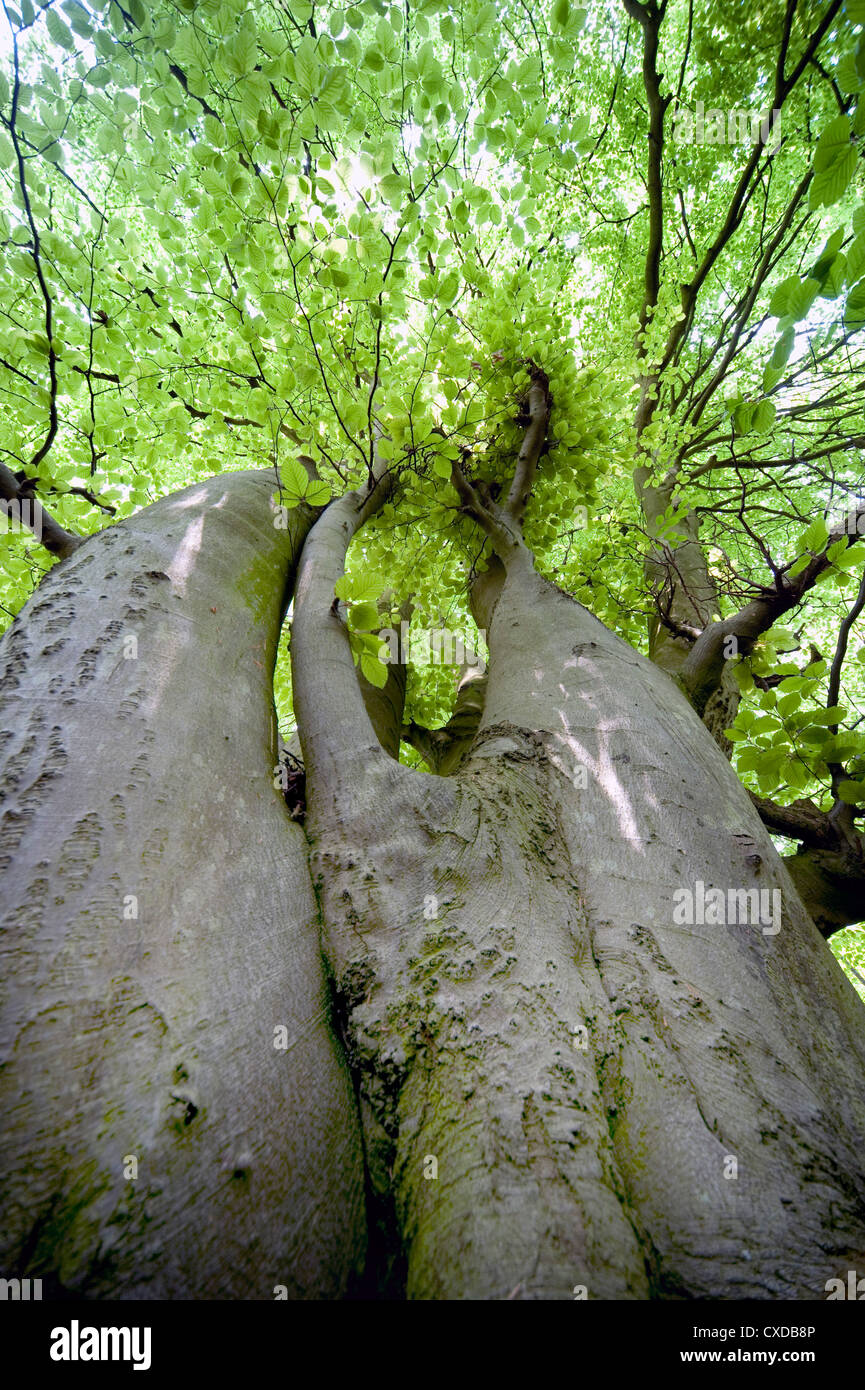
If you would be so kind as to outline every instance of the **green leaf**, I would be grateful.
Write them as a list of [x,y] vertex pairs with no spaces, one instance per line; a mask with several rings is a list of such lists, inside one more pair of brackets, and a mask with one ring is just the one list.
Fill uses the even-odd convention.
[[791,292],[797,288],[800,282],[798,276],[794,275],[789,277],[776,288],[771,297],[769,308],[771,315],[782,319],[788,315]]
[[790,276],[776,289],[770,301],[770,312],[782,320],[798,321],[806,316],[820,291],[820,282],[809,276],[802,280],[795,276]]
[[855,239],[847,251],[846,268],[846,275],[847,283],[852,286],[865,272],[865,232],[861,232]]
[[862,78],[858,70],[856,60],[856,54],[851,51],[841,55],[835,70],[836,79],[841,90],[846,93],[859,91],[863,84]]
[[778,712],[782,719],[786,719],[791,714],[801,706],[802,700],[801,693],[794,691],[781,697],[778,701],[777,707]]
[[450,305],[456,297],[460,286],[460,278],[458,272],[454,271],[445,277],[439,289],[438,298],[441,304],[445,306]]
[[326,482],[319,480],[309,480],[305,494],[304,499],[311,507],[321,507],[326,505],[330,501],[331,495],[331,490],[329,486]]
[[391,173],[382,177],[380,181],[380,189],[384,196],[394,208],[399,208],[407,200],[408,192],[405,179],[399,175]]
[[865,802],[865,781],[842,781],[838,787],[838,795],[841,801],[850,805],[858,805]]
[[799,740],[805,743],[817,746],[824,744],[831,736],[828,729],[824,726],[814,725],[803,728],[799,731],[798,736]]
[[92,38],[93,32],[90,18],[84,6],[76,0],[68,0],[64,5],[72,30],[82,38]]
[[865,326],[865,279],[861,279],[850,291],[847,298],[844,315],[844,325],[848,330],[855,331]]
[[737,435],[745,435],[750,432],[755,409],[754,402],[745,402],[736,409],[733,414],[733,427]]
[[840,723],[847,714],[846,707],[838,706],[833,706],[822,709],[815,709],[809,716],[814,724],[820,724],[827,725]]
[[784,367],[788,361],[795,341],[795,329],[791,326],[786,329],[776,343],[771,360],[771,365],[776,368]]
[[75,50],[75,41],[69,29],[60,16],[56,9],[47,10],[46,19],[46,24],[48,32],[53,41],[68,51]]
[[282,486],[282,491],[295,502],[299,502],[305,498],[309,479],[305,468],[296,459],[289,459],[280,466],[280,475]]
[[377,629],[381,626],[379,612],[374,602],[357,602],[352,604],[349,614],[351,625],[356,631],[365,631]]
[[842,254],[837,254],[820,278],[820,297],[832,300],[840,294],[845,281],[846,273],[846,256]]
[[838,563],[848,548],[846,539],[840,539],[828,547],[826,553],[829,560],[834,563]]
[[377,600],[381,595],[384,589],[384,581],[378,576],[374,574],[353,574],[342,576],[335,584],[335,594],[340,598],[359,602]]
[[760,760],[761,750],[751,744],[742,749],[736,757],[736,768],[741,771],[753,771],[756,767]]
[[845,156],[850,147],[850,121],[846,115],[840,115],[828,124],[820,135],[812,164],[816,175],[828,169]]
[[803,534],[801,544],[813,553],[819,553],[824,549],[829,536],[829,528],[824,518],[818,516],[809,526]]
[[760,434],[768,432],[774,424],[776,416],[776,406],[772,401],[764,400],[759,402],[754,411],[751,423],[751,432]]
[[388,672],[386,666],[376,657],[365,651],[360,655],[360,664],[362,672],[369,683],[381,690],[386,685]]
[[812,210],[825,206],[832,206],[840,200],[852,179],[857,165],[857,151],[853,145],[848,144],[846,150],[831,164],[820,173],[816,173],[810,188],[809,203]]
[[797,321],[805,318],[816,300],[820,287],[819,282],[807,276],[790,292],[787,315]]

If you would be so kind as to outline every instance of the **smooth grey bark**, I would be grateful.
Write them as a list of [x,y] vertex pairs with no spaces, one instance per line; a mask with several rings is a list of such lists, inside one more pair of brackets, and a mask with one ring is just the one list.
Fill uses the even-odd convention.
[[[658,610],[649,623],[649,658],[669,674],[678,677],[689,657],[698,634],[721,616],[716,584],[709,572],[705,552],[699,538],[699,519],[690,511],[667,533],[663,544],[655,540],[645,562],[645,573]],[[725,732],[734,722],[741,695],[730,668],[726,666],[700,711],[704,723],[728,759],[732,756],[732,746]],[[649,485],[647,468],[643,464],[634,473],[635,489],[651,534],[655,533],[675,493],[675,479],[671,477],[660,485]]]
[[339,1298],[364,1258],[365,1228],[362,1161],[354,1095],[332,1032],[303,832],[291,821],[273,778],[277,742],[271,679],[278,635],[298,551],[313,516],[305,507],[291,512],[288,530],[275,528],[270,504],[275,479],[266,473],[233,473],[189,487],[90,539],[49,575],[2,641],[1,766],[5,795],[0,837],[3,900],[0,1035],[0,1270],[41,1277],[86,1297],[271,1299],[280,1284],[289,1297]]
[[393,662],[388,665],[385,687],[379,688],[369,682],[358,666],[357,677],[365,705],[377,737],[385,751],[394,759],[399,758],[400,737],[405,703],[407,670],[405,664]]
[[[388,664],[386,685],[380,689],[369,682],[357,667],[356,672],[365,707],[376,735],[383,749],[394,759],[398,759],[405,699],[406,677],[406,668],[403,663]],[[299,735],[296,730],[281,750],[303,769],[303,752]]]
[[[371,723],[332,595],[348,542],[370,505],[359,493],[330,506],[308,537],[299,577],[292,648],[296,705],[309,775],[309,818],[338,1023],[359,1097],[369,1189],[392,1213],[411,1298],[568,1298],[581,1283],[592,1297],[823,1297],[825,1280],[861,1262],[864,1249],[865,1034],[861,1004],[816,932],[741,785],[675,684],[537,574],[518,543],[488,593],[491,668],[483,718],[470,757],[451,778],[409,772],[384,751]],[[270,526],[267,477],[236,474],[187,490],[90,541],[53,573],[5,640],[3,767],[13,798],[0,827],[9,898],[2,1050],[4,1268],[97,1296],[271,1297],[277,1283],[296,1296],[339,1297],[363,1254],[362,1163],[352,1095],[326,1023],[326,1002],[303,841],[272,785],[275,739],[269,685],[285,580],[308,517],[294,512],[288,535]],[[781,889],[784,914],[777,937],[752,924],[682,926],[673,920],[673,892],[700,879],[709,887]],[[139,1180],[122,1180],[125,1156],[139,1157]],[[138,661],[122,659],[126,636],[138,637]],[[130,893],[138,897],[139,919],[122,916]],[[280,1023],[293,1046],[272,1048]]]
[[[862,1261],[865,1250],[865,1020],[861,1003],[808,916],[751,802],[711,735],[671,678],[534,572],[528,552],[509,541],[504,557],[507,574],[489,625],[491,664],[484,713],[472,753],[454,777],[430,777],[396,765],[377,749],[351,675],[347,641],[329,602],[353,528],[327,513],[306,541],[292,644],[299,726],[310,760],[307,821],[342,1032],[359,1091],[370,1180],[382,1200],[390,1199],[407,1258],[408,1297],[569,1299],[581,1284],[591,1297],[823,1298],[826,1279]],[[782,908],[777,935],[771,916],[716,925],[676,921],[676,890],[699,884],[724,891],[779,890]]]

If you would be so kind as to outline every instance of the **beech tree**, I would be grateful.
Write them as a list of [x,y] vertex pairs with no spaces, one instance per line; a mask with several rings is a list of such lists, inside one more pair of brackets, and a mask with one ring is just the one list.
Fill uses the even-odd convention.
[[865,671],[856,628],[865,604],[862,384],[865,281],[863,1],[613,0],[580,10],[568,0],[322,0],[3,0],[0,494],[10,523],[3,554],[2,769],[3,1001],[0,1267],[86,1298],[819,1299],[865,1261],[865,953]]

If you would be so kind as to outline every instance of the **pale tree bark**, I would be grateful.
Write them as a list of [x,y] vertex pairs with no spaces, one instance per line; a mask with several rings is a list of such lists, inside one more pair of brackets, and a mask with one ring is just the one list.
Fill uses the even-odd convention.
[[0,1267],[88,1297],[272,1298],[278,1285],[291,1297],[339,1298],[364,1261],[365,1231],[362,1163],[354,1095],[328,1022],[328,998],[303,833],[290,819],[274,780],[277,738],[271,686],[277,638],[299,548],[314,516],[306,507],[291,512],[287,530],[273,525],[274,476],[236,472],[192,486],[88,540],[50,574],[2,641],[2,770],[5,798],[0,834],[3,879],[0,1186]]
[[[352,673],[349,651],[331,596],[361,511],[359,497],[317,524],[304,547],[292,642],[296,706],[309,767],[307,821],[342,1034],[359,1093],[369,1178],[404,1253],[409,1298],[570,1298],[578,1285],[592,1297],[821,1298],[826,1281],[865,1252],[865,1019],[860,1002],[809,918],[745,790],[677,684],[534,571],[512,505],[500,510],[462,483],[463,504],[484,524],[501,561],[499,599],[487,592],[491,662],[484,712],[472,752],[453,777],[430,777],[396,765],[377,745]],[[724,892],[767,891],[763,916],[717,925],[677,921],[675,892],[701,884]]]
[[[5,774],[12,796],[1,826],[8,907],[2,1045],[4,1267],[95,1296],[270,1297],[279,1283],[293,1296],[343,1297],[364,1255],[363,1184],[373,1235],[366,1286],[415,1298],[571,1298],[577,1286],[593,1297],[823,1297],[825,1280],[861,1261],[864,1243],[865,1034],[861,1004],[809,919],[748,796],[676,683],[535,572],[519,530],[519,500],[499,509],[461,481],[463,505],[486,529],[499,556],[472,596],[490,634],[487,697],[463,712],[456,774],[434,777],[403,768],[384,747],[403,717],[398,696],[376,733],[332,592],[350,541],[383,492],[350,494],[329,507],[307,536],[297,581],[292,646],[295,704],[309,775],[307,820],[336,1020],[362,1120],[331,1036],[304,843],[272,784],[276,744],[269,685],[285,586],[310,517],[294,512],[288,534],[271,527],[265,476],[231,475],[191,489],[90,540],[53,572],[5,640]],[[780,890],[781,923],[680,924],[672,895],[701,881],[707,888]],[[139,1158],[139,1179],[122,1180],[127,1157]],[[138,661],[122,659],[127,637],[138,638]],[[274,1049],[274,1030],[284,1023],[291,1047]]]

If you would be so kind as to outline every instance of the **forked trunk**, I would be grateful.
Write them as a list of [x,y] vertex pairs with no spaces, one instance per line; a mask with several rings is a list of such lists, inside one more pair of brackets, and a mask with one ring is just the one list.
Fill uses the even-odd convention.
[[[396,765],[375,747],[359,701],[312,764],[309,821],[346,1048],[359,1085],[372,1179],[393,1212],[406,1251],[409,1298],[569,1298],[583,1286],[590,1298],[701,1297],[822,1298],[825,1282],[865,1251],[865,1019],[861,1004],[804,910],[764,827],[724,755],[672,680],[534,572],[525,551],[512,557],[489,631],[491,663],[484,716],[469,759],[452,778],[431,777]],[[332,568],[335,548],[318,544],[318,526],[308,540],[300,572],[309,571],[294,624],[295,689],[302,734],[318,687],[309,740],[327,740],[321,678],[303,663],[327,629],[330,684],[339,635],[324,602],[333,574],[316,591],[315,567]]]

